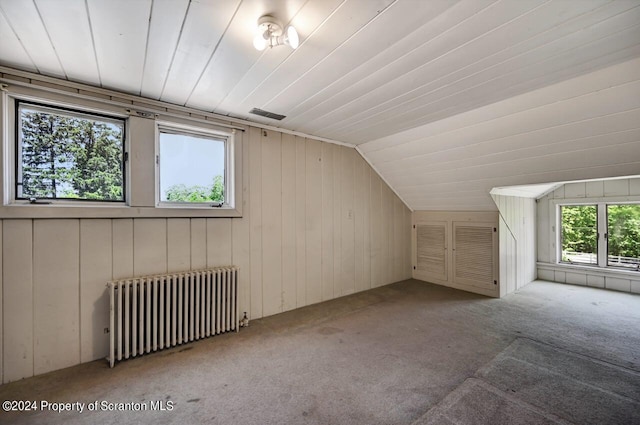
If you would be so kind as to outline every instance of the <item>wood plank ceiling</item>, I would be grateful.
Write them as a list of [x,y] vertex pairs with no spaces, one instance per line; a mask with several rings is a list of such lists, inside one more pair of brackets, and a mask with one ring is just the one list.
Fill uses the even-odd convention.
[[[0,0],[0,65],[112,89],[208,111],[277,126],[356,145],[389,138],[401,133],[640,56],[640,2],[634,0],[196,0]],[[251,46],[257,19],[264,14],[272,14],[281,21],[296,26],[302,43],[296,51],[284,46],[259,52]],[[256,107],[288,116],[280,122],[249,114],[250,109]],[[381,170],[382,174],[402,196],[402,190]],[[406,199],[411,207],[421,206]]]

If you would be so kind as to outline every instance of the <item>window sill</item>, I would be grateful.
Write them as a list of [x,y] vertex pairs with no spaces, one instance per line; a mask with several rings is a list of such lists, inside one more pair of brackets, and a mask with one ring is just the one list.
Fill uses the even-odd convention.
[[584,274],[608,277],[618,277],[628,279],[640,279],[640,272],[636,271],[611,268],[602,268],[597,266],[565,264],[561,263],[551,263],[537,262],[537,267],[546,270],[568,271],[583,272]]
[[171,218],[230,217],[242,217],[241,208],[207,208],[197,207],[193,208],[183,207],[179,208],[171,207],[134,207],[119,205],[105,205],[95,206],[77,205],[25,204],[13,204],[0,207],[0,219],[32,219],[37,218],[60,219],[72,218],[76,219],[91,218]]

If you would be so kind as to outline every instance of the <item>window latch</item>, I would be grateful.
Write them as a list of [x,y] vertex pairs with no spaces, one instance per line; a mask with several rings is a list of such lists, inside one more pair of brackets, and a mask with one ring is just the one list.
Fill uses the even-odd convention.
[[213,208],[221,208],[223,205],[223,203],[215,203],[210,206]]

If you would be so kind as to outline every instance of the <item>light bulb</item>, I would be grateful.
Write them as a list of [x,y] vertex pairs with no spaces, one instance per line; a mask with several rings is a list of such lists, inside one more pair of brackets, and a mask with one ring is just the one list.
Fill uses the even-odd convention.
[[253,45],[258,51],[262,51],[266,48],[268,43],[266,39],[265,38],[263,33],[261,33],[256,35],[253,41]]
[[285,40],[286,44],[288,44],[291,48],[296,49],[299,45],[299,36],[296,29],[292,26],[290,24],[285,30],[286,37]]

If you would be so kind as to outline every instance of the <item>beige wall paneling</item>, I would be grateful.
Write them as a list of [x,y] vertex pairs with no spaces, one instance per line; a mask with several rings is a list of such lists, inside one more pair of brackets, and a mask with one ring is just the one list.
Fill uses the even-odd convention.
[[546,262],[550,262],[550,234],[548,230],[551,225],[549,211],[550,206],[549,202],[549,198],[546,196],[537,200],[537,209],[536,213],[537,221],[536,229],[537,243],[537,257],[538,261]]
[[311,139],[307,139],[305,148],[306,166],[305,201],[306,217],[305,215],[306,243],[305,247],[306,257],[305,263],[306,269],[306,303],[311,304],[319,302],[323,299],[323,269],[322,265],[323,245],[323,220],[324,216],[323,207],[323,170],[322,143]]
[[190,240],[191,262],[191,270],[203,269],[207,267],[207,219],[203,218],[190,218]]
[[393,276],[392,280],[394,283],[403,279],[402,263],[403,245],[403,235],[404,231],[403,227],[404,223],[404,206],[398,197],[392,195],[393,209],[393,220],[392,224],[393,230],[393,238],[392,242],[393,244],[391,252],[393,263]]
[[619,291],[627,292],[631,292],[630,279],[627,279],[607,276],[605,279],[605,286],[607,289],[611,289]]
[[364,259],[363,266],[363,289],[370,289],[372,286],[372,268],[371,264],[372,256],[372,207],[372,175],[374,172],[362,157],[361,161],[363,165],[362,185],[364,193],[363,206],[364,211],[363,212],[364,217],[363,226],[364,239],[363,244],[363,255]]
[[112,274],[114,279],[120,279],[134,276],[134,269],[133,262],[134,258],[133,245],[133,219],[114,219],[112,222],[112,246],[113,270]]
[[631,196],[640,196],[640,178],[636,178],[634,179],[630,179],[629,184],[630,197]]
[[110,302],[106,284],[112,277],[113,266],[112,227],[112,221],[108,219],[86,219],[80,221],[80,343],[80,362],[87,362],[107,357],[109,348],[109,334],[104,331],[110,327],[109,319]]
[[[629,179],[620,179],[618,180],[604,180],[604,197],[623,196],[629,196]],[[569,195],[564,197],[569,198]]]
[[354,158],[357,154],[355,150],[347,147],[340,147],[341,157],[341,201],[340,220],[341,230],[340,257],[341,271],[339,278],[340,295],[347,295],[355,292],[355,230],[354,193],[355,163]]
[[231,223],[232,219],[228,218],[206,218],[207,260],[207,268],[232,265],[232,228]]
[[251,300],[250,308],[251,318],[257,319],[263,316],[263,293],[262,270],[263,259],[262,256],[262,203],[262,130],[254,127],[250,127],[249,132],[249,141],[250,197],[249,203],[250,213],[250,250],[251,254],[250,263],[251,270],[250,274],[251,288],[250,296]]
[[270,315],[282,312],[282,206],[282,174],[281,133],[263,130],[262,143],[262,252],[263,262],[262,266],[263,292],[263,315]]
[[536,231],[536,208],[538,208],[534,199],[514,196],[492,195],[500,214],[500,265],[501,295],[509,294],[521,288],[536,279],[536,243],[535,239]]
[[3,343],[3,384],[33,375],[34,357],[33,349],[34,345],[33,300],[33,249],[32,220],[3,220],[3,250],[3,312],[4,316]]
[[584,198],[586,195],[586,182],[578,182],[576,183],[571,183],[564,185],[565,191],[565,197],[570,198]]
[[80,363],[80,315],[79,304],[80,300],[79,285],[79,219],[65,219],[63,220],[33,220],[33,284],[34,296],[33,303],[34,325],[34,374],[40,374],[74,365]]
[[133,242],[134,252],[133,256],[134,262],[134,276],[141,276],[167,273],[167,219],[135,219],[133,222],[133,232],[134,238]]
[[238,306],[241,319],[245,311],[249,315],[251,304],[250,280],[251,266],[250,223],[250,216],[251,212],[248,204],[250,199],[249,194],[249,177],[250,173],[249,158],[249,137],[246,136],[242,138],[243,150],[244,154],[242,159],[243,163],[242,189],[243,195],[242,199],[243,205],[242,204],[243,217],[231,220],[232,230],[232,264],[239,267],[238,278],[239,305]]
[[306,163],[306,139],[296,135],[295,140],[295,222],[296,243],[295,245],[296,253],[296,271],[295,275],[296,289],[296,307],[307,305],[306,296],[306,287],[307,283],[306,276],[306,254],[307,250],[306,245],[306,217],[307,213],[306,206],[306,182],[307,178]]
[[587,285],[592,287],[605,288],[605,280],[604,276],[601,276],[587,275]]
[[296,308],[297,302],[297,287],[296,280],[297,258],[298,251],[296,248],[297,243],[296,236],[296,208],[297,204],[296,191],[296,141],[295,136],[288,134],[282,134],[281,151],[281,176],[282,186],[281,190],[282,196],[281,202],[282,256],[282,310],[287,311]]
[[587,285],[587,276],[583,273],[575,273],[567,272],[566,275],[566,283],[585,286]]
[[381,285],[387,284],[391,282],[392,263],[391,258],[391,245],[393,240],[392,233],[392,216],[393,204],[391,200],[391,192],[383,181],[381,184],[381,232],[380,236],[381,256],[381,276],[382,280]]
[[167,219],[167,270],[169,273],[174,272],[178,272],[191,270],[191,221],[187,218],[175,218],[173,219]]
[[342,147],[337,145],[332,145],[334,169],[333,178],[333,299],[342,296],[343,283],[342,279],[342,234],[342,201],[343,181],[342,158]]
[[604,181],[591,181],[585,183],[586,187],[586,196],[584,197],[591,198],[596,198],[604,196]]
[[383,269],[382,246],[384,242],[382,239],[382,208],[381,187],[382,183],[380,178],[377,174],[372,172],[371,177],[370,223],[371,245],[370,265],[371,271],[371,289],[383,285]]
[[357,152],[354,149],[354,209],[353,211],[354,219],[354,285],[356,293],[365,289],[364,262],[364,247],[365,239],[364,235],[365,231],[364,222],[365,210],[369,210],[365,206],[364,202],[365,196],[365,191],[368,191],[368,183],[365,179],[365,167],[368,167]]
[[322,206],[321,204],[322,217],[322,301],[334,298],[334,288],[333,284],[334,274],[334,213],[334,192],[333,188],[334,182],[333,176],[334,172],[334,150],[332,145],[323,143],[321,147],[322,159]]
[[404,249],[403,260],[404,267],[403,270],[403,279],[407,279],[411,278],[412,272],[411,250],[412,246],[411,244],[412,238],[411,226],[412,222],[411,217],[411,211],[404,205],[404,240],[403,245]]

